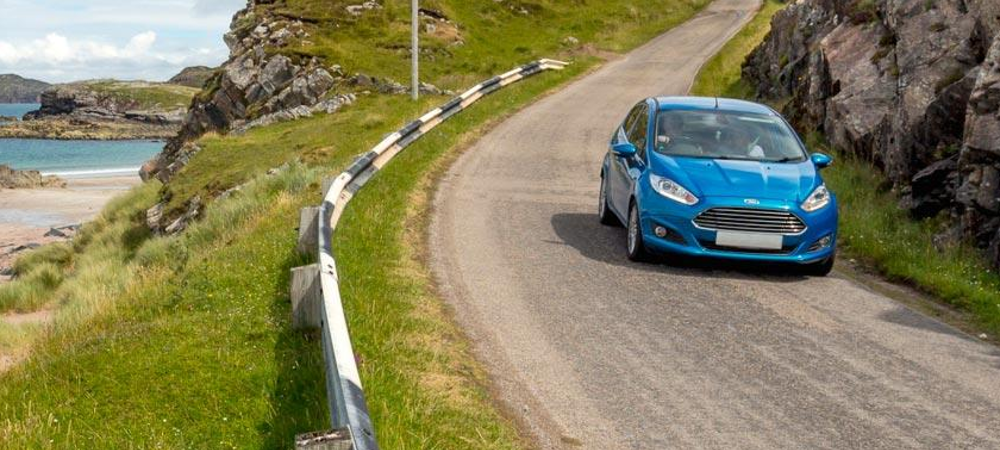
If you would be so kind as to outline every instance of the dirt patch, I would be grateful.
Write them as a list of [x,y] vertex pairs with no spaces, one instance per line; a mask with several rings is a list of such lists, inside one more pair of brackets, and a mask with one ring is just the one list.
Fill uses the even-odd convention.
[[18,325],[33,324],[40,325],[45,324],[51,321],[54,315],[53,310],[42,310],[26,313],[11,313],[0,315],[0,321],[9,325]]
[[609,61],[621,58],[621,55],[612,51],[601,49],[589,42],[578,47],[571,49],[566,52],[567,55],[573,58],[588,57],[595,57],[603,61]]

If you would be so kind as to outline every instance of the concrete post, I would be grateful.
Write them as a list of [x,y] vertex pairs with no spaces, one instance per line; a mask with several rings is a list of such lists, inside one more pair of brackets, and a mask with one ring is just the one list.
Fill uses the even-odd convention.
[[297,251],[303,255],[315,255],[318,249],[319,215],[320,207],[306,207],[301,209],[300,214],[299,237],[298,236]]
[[293,328],[298,330],[321,327],[322,318],[321,309],[322,296],[321,285],[319,277],[320,273],[318,263],[305,266],[298,267],[291,269],[291,287],[290,296],[292,304]]

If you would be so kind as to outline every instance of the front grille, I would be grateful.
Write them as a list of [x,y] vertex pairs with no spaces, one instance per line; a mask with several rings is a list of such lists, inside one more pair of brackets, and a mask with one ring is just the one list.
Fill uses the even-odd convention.
[[703,212],[694,219],[694,223],[698,226],[705,229],[785,234],[799,234],[806,229],[805,224],[795,215],[787,211],[745,208],[713,208]]

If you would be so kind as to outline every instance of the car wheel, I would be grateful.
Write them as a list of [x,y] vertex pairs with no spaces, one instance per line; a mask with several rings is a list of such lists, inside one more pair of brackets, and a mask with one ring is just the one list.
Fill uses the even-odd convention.
[[614,226],[620,226],[621,224],[619,220],[610,209],[608,203],[607,189],[605,177],[602,174],[599,198],[599,207],[598,211],[600,223],[605,225]]
[[629,210],[628,220],[626,236],[627,234],[627,255],[630,260],[635,261],[648,261],[650,256],[645,246],[643,239],[641,225],[638,215],[638,209],[634,203],[631,203]]
[[823,277],[827,276],[833,269],[835,262],[835,253],[821,262],[811,264],[808,266],[806,271],[808,275]]

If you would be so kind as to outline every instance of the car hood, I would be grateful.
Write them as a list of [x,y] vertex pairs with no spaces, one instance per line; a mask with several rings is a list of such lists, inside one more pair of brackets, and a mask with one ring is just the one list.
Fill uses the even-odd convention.
[[717,196],[783,200],[800,202],[805,200],[818,183],[818,176],[814,165],[809,160],[799,163],[773,163],[752,161],[673,157],[658,155],[654,162],[654,170],[660,174],[674,179],[693,191],[694,195],[712,197]]

